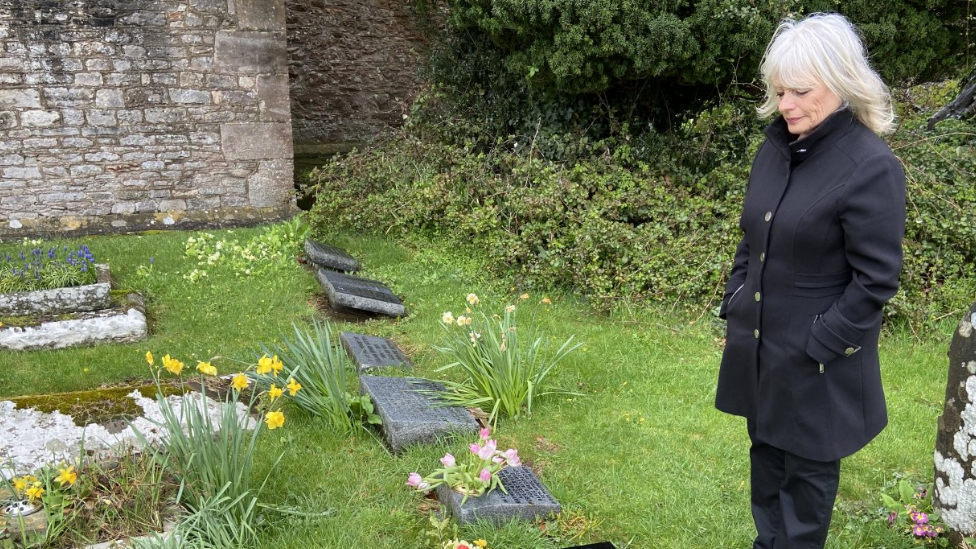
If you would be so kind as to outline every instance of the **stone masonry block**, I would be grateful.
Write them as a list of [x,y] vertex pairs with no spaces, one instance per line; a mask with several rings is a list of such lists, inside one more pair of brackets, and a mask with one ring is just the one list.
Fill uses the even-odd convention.
[[292,200],[293,182],[293,162],[291,158],[268,161],[261,161],[257,172],[248,178],[248,197],[250,205],[254,207],[273,207],[287,205]]
[[41,108],[40,95],[37,89],[0,89],[0,108]]
[[283,32],[278,33],[250,31],[219,31],[216,36],[214,61],[214,67],[217,72],[221,72],[234,74],[284,72],[287,68],[286,38]]
[[32,111],[26,111],[21,114],[21,122],[24,126],[33,127],[48,127],[53,125],[59,121],[61,117],[60,112],[54,111],[30,110]]
[[285,30],[285,7],[284,2],[273,0],[235,0],[239,28],[243,30],[280,31]]
[[286,122],[291,120],[290,105],[290,94],[287,74],[276,74],[274,75],[260,75],[257,80],[258,95],[260,102],[261,117],[262,121]]
[[125,108],[125,103],[121,90],[113,89],[101,89],[96,92],[95,102],[97,108]]
[[291,128],[291,123],[255,123],[251,124],[222,124],[220,128],[221,132],[221,143],[227,160],[247,160],[291,158],[293,154]]

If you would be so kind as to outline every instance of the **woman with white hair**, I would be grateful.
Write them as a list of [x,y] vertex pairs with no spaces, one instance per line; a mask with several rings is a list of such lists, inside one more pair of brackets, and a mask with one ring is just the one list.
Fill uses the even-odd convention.
[[744,236],[737,248],[720,315],[727,320],[727,336],[718,379],[716,405],[721,411],[746,417],[751,444],[751,505],[757,533],[753,549],[807,549],[824,547],[839,480],[840,459],[861,449],[885,427],[887,419],[877,351],[883,304],[897,292],[905,221],[905,177],[900,163],[878,134],[890,130],[894,119],[887,87],[871,68],[855,27],[840,14],[813,14],[799,21],[787,20],[780,25],[767,48],[761,69],[768,96],[758,111],[764,116],[780,113],[766,130],[766,139],[754,159],[740,224]]

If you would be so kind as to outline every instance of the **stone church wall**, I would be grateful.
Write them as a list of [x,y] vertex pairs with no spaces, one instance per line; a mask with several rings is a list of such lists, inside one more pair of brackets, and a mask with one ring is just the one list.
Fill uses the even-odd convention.
[[0,0],[0,236],[121,231],[154,228],[244,224],[282,217],[294,212],[292,123],[290,113],[284,0]]

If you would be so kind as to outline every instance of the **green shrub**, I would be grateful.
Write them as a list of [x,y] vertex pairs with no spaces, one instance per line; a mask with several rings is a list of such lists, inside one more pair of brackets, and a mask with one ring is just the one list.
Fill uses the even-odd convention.
[[[341,228],[389,233],[426,232],[486,255],[496,275],[522,277],[527,283],[568,287],[603,304],[620,298],[657,301],[701,315],[718,304],[739,236],[738,219],[751,161],[764,135],[750,103],[729,101],[687,117],[673,133],[653,133],[577,143],[587,153],[570,162],[543,158],[532,144],[503,140],[487,150],[420,140],[405,132],[382,146],[340,157],[312,174],[318,198],[309,220],[315,231],[332,231]],[[921,328],[968,307],[974,298],[972,265],[976,262],[976,122],[945,121],[933,132],[924,131],[926,105],[903,104],[904,120],[889,142],[907,167],[909,205],[902,289],[888,308],[889,318]],[[933,101],[947,93],[931,87],[903,95]]]

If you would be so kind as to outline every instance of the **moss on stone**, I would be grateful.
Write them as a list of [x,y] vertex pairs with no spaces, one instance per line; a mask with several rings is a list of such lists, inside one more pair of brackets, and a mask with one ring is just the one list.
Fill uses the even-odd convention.
[[[18,408],[25,409],[33,408],[44,413],[51,413],[55,411],[71,416],[77,425],[82,426],[92,423],[103,423],[107,421],[133,419],[143,414],[142,408],[131,398],[126,396],[136,389],[143,397],[154,398],[157,393],[157,387],[154,383],[103,388],[93,390],[17,397],[6,399],[12,401]],[[178,385],[164,385],[160,387],[164,395],[180,394],[181,390]]]

